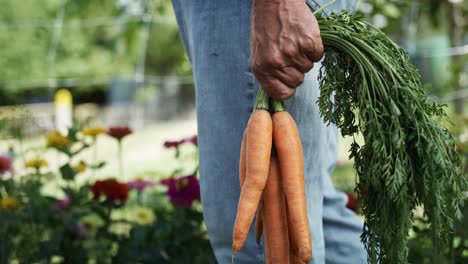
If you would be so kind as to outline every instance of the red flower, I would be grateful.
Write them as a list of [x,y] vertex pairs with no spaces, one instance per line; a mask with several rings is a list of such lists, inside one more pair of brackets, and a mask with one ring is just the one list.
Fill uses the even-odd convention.
[[191,207],[194,201],[200,201],[200,187],[199,182],[195,175],[191,175],[178,178],[170,178],[161,180],[160,183],[164,185],[168,186],[168,195],[170,200],[174,205],[178,206],[187,207],[187,208]]
[[5,155],[0,155],[0,176],[6,173],[7,172],[12,171],[13,167],[12,166],[12,161],[10,157]]
[[346,206],[349,209],[353,210],[354,212],[358,212],[360,206],[359,205],[357,198],[355,194],[350,192],[347,192],[346,194],[348,198],[348,200]]
[[127,126],[115,126],[113,127],[109,127],[106,132],[109,136],[116,138],[117,140],[121,140],[122,139],[133,132],[132,129]]
[[128,199],[128,195],[129,189],[127,184],[121,183],[114,179],[109,179],[102,181],[98,180],[92,185],[93,199],[95,200],[99,199],[102,195],[105,196],[108,201],[114,203],[118,202],[123,203]]

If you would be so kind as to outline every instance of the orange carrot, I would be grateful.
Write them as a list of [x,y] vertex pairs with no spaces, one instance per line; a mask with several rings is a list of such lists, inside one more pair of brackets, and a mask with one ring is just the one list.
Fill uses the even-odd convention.
[[304,161],[302,145],[297,127],[295,121],[289,113],[285,111],[280,111],[273,114],[273,139],[279,159],[284,191],[288,208],[288,214],[287,216],[290,229],[289,228],[290,235],[293,240],[293,251],[297,252],[300,257],[304,262],[308,262],[312,257],[312,244],[310,231],[308,221],[304,177]]
[[[301,258],[298,253],[297,248],[299,248],[295,245],[296,239],[293,239],[292,235],[293,234],[289,233],[289,264],[303,264],[305,263]],[[292,225],[289,221],[287,224],[288,226],[288,230],[290,230],[292,229]],[[289,211],[286,205],[286,215],[289,215]]]
[[279,164],[276,157],[272,155],[270,162],[270,166],[268,178],[264,192],[264,202],[263,207],[264,223],[265,231],[264,229],[266,244],[268,248],[265,250],[269,253],[269,260],[266,264],[287,264],[289,260],[289,248],[288,229],[286,217],[286,212],[284,195],[281,184],[281,178]]
[[257,244],[260,244],[260,242],[263,230],[263,218],[262,214],[263,208],[263,198],[261,198],[260,202],[257,209],[255,224],[255,236]]
[[246,170],[246,139],[247,129],[245,129],[243,137],[240,151],[239,166],[239,175],[240,187],[242,188],[243,185],[245,180]]
[[[246,172],[246,132],[244,132],[244,134],[241,146],[239,164],[239,172],[240,188],[244,184]],[[263,230],[262,215],[261,216],[262,201],[262,197],[258,206],[256,215],[255,220],[255,235],[257,244],[260,244],[260,240],[262,235]]]
[[246,240],[249,229],[251,225],[263,191],[267,180],[272,143],[272,121],[269,111],[262,109],[257,109],[252,114],[247,125],[246,142],[246,178],[241,190],[233,233],[233,250],[235,255],[239,252]]

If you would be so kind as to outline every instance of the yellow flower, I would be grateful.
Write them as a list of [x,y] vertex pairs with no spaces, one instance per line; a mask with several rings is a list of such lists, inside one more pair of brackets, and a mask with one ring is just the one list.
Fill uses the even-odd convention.
[[20,203],[17,200],[17,199],[10,197],[5,197],[0,199],[0,207],[4,210],[8,212],[12,212],[11,211],[20,207]]
[[103,127],[97,126],[95,127],[87,127],[82,129],[82,131],[81,131],[84,136],[96,137],[101,134],[105,133],[106,131]]
[[53,131],[53,132],[48,133],[47,138],[47,147],[65,148],[69,146],[71,143],[69,139],[58,132],[57,131]]
[[85,171],[86,171],[86,163],[82,161],[79,162],[79,163],[74,166],[73,165],[73,169],[78,173],[81,173]]
[[148,225],[153,223],[155,219],[155,215],[154,215],[153,211],[148,208],[138,208],[135,213],[135,220],[138,224],[143,225]]
[[29,168],[39,169],[43,167],[47,167],[48,166],[48,162],[46,160],[38,158],[34,159],[33,159],[26,161],[26,167]]

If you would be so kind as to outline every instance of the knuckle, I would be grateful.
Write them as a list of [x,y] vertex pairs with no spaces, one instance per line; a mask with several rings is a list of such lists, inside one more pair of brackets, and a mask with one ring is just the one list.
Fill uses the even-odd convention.
[[284,90],[286,89],[278,91],[277,96],[276,94],[276,99],[280,101],[283,101],[287,99],[294,94],[294,90]]
[[296,80],[296,84],[295,87],[297,87],[304,83],[304,74],[301,74],[301,76],[300,74]]
[[275,68],[281,68],[283,62],[280,56],[278,55],[273,55],[266,60],[266,64],[270,67]]
[[290,45],[286,45],[283,49],[282,51],[284,55],[288,56],[289,57],[293,57],[297,54],[297,50],[294,46]]

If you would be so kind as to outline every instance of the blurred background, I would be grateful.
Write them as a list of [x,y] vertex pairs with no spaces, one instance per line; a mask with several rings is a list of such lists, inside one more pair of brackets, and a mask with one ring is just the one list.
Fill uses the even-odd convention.
[[[194,89],[190,65],[180,40],[171,2],[166,0],[0,0],[0,237],[0,263],[214,263],[201,216],[197,175],[197,149]],[[454,123],[450,127],[458,137],[460,153],[466,156],[468,151],[468,33],[468,0],[360,0],[357,11],[389,35],[408,52],[420,71],[430,97],[436,101],[444,104]],[[468,239],[466,228],[458,228],[449,247],[435,253],[429,237],[424,236],[428,227],[421,216],[410,235],[410,262],[415,263],[466,263],[468,256]],[[359,206],[354,200],[354,174],[352,161],[347,159],[350,140],[343,137],[333,180],[338,188],[348,193],[350,209],[359,212]]]

